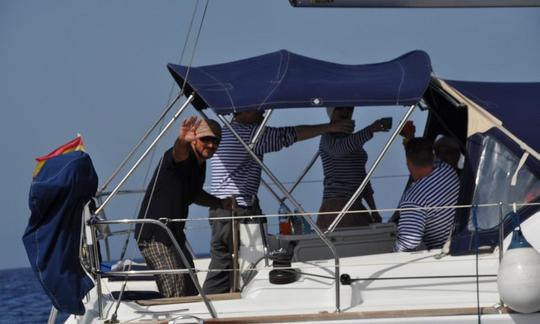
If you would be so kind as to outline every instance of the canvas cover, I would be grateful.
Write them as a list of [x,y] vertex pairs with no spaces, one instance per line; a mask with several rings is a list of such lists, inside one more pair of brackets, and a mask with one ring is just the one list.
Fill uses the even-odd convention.
[[73,145],[70,149],[48,156],[44,164],[38,164],[39,169],[34,176],[29,195],[30,219],[23,236],[23,240],[30,264],[46,294],[50,299],[55,308],[62,312],[80,315],[84,314],[85,310],[81,300],[93,286],[93,282],[84,272],[79,263],[79,251],[81,224],[83,207],[95,193],[97,189],[98,179],[91,160],[88,154],[82,151],[74,149]]
[[216,113],[223,114],[234,112],[275,108],[321,107],[347,105],[357,106],[415,105],[422,97],[430,81],[431,63],[428,55],[422,51],[413,51],[388,62],[364,65],[347,65],[328,62],[296,54],[285,50],[275,52],[228,63],[189,68],[185,66],[169,64],[168,69],[180,87],[185,87],[188,94],[193,91],[197,94],[194,105],[197,109],[212,108]]
[[496,118],[501,121],[502,126],[535,151],[540,153],[540,136],[537,135],[540,128],[540,102],[537,97],[540,92],[540,83],[475,82],[446,80],[446,82],[468,98],[484,109]]

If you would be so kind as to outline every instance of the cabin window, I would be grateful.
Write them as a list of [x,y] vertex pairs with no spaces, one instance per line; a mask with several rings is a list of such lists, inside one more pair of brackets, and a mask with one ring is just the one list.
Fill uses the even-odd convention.
[[[518,173],[516,186],[511,186],[511,180],[518,166],[521,156],[517,156],[513,153],[504,145],[491,136],[484,136],[481,155],[475,181],[475,189],[473,197],[473,204],[486,204],[502,202],[506,204],[511,203],[522,203],[531,202],[539,198],[540,194],[540,182],[538,177],[524,164]],[[498,226],[499,222],[499,206],[494,207],[488,207],[478,208],[477,212],[478,224],[480,230],[491,229]],[[503,217],[512,211],[512,206],[503,205]],[[474,226],[471,212],[471,215],[468,226],[470,231],[474,231]]]

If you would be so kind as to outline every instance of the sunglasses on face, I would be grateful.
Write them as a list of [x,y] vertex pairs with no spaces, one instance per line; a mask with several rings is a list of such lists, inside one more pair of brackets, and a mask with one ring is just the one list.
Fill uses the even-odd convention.
[[217,146],[220,142],[220,139],[215,137],[209,136],[204,136],[206,137],[201,137],[200,140],[206,145],[210,144],[211,143]]

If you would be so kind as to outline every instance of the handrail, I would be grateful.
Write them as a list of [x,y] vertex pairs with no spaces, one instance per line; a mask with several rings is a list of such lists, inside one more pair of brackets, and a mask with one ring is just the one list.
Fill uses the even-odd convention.
[[[131,220],[129,219],[115,220],[97,221],[89,225],[94,226],[100,224],[131,224],[144,223],[153,224],[159,226],[165,230],[170,239],[178,253],[184,265],[190,265],[186,257],[181,249],[172,232],[165,224],[170,220],[166,218],[161,218],[160,220],[150,219],[143,219]],[[197,290],[201,296],[212,318],[217,318],[217,314],[213,306],[202,289],[195,274],[194,270],[188,267],[187,270]]]

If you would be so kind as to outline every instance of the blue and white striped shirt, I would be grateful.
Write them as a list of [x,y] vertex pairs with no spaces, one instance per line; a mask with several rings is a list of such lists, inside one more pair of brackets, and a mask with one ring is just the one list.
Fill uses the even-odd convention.
[[[261,167],[256,162],[248,153],[234,135],[228,128],[223,128],[221,142],[217,151],[210,161],[212,168],[211,192],[215,197],[223,198],[235,195],[238,205],[243,206],[252,206],[252,196],[257,195],[261,179]],[[296,131],[294,127],[266,127],[254,148],[256,155],[262,160],[265,153],[278,151],[293,144],[297,139]],[[250,124],[245,124],[234,121],[231,124],[232,128],[236,131],[245,142],[249,144],[255,134],[259,124],[254,123]]]
[[[324,184],[323,199],[336,198],[351,197],[367,175],[365,167],[368,157],[367,152],[363,149],[363,145],[374,136],[368,127],[367,127],[351,135],[332,133],[323,134],[320,141],[319,150],[322,160],[324,176]],[[370,182],[363,191],[363,195],[370,194],[374,194]]]
[[[414,210],[400,211],[400,217],[398,227],[398,235],[395,247],[395,251],[405,251],[414,250],[423,242],[428,249],[440,248],[445,243],[449,236],[454,221],[455,209],[418,209]],[[399,208],[414,208],[433,207],[452,206],[457,203],[459,191],[459,179],[454,169],[449,165],[443,162],[436,164],[434,170],[427,176],[413,182],[404,194],[399,204]]]

